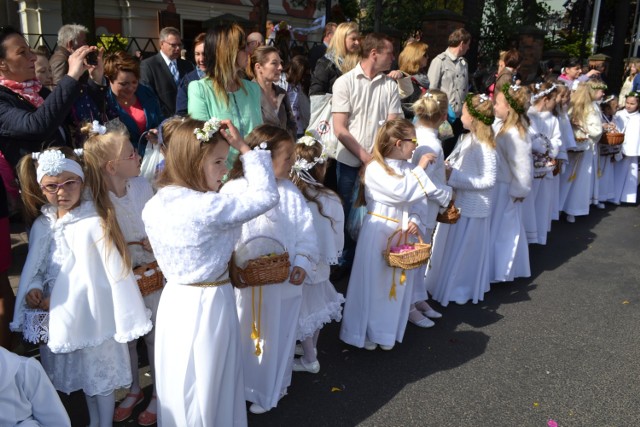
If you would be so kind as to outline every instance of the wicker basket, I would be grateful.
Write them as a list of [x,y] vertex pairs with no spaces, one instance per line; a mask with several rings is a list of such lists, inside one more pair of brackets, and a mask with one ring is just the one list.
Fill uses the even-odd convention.
[[244,242],[245,246],[252,241],[259,238],[263,238],[272,240],[282,247],[283,252],[279,254],[271,254],[248,260],[244,268],[238,267],[235,261],[235,251],[229,264],[230,278],[233,285],[238,288],[245,288],[249,286],[260,286],[281,283],[288,280],[290,266],[289,255],[284,245],[274,238],[267,236],[255,236]]
[[33,344],[46,344],[48,340],[49,330],[49,312],[39,309],[24,309],[24,320],[22,330],[24,340]]
[[[141,295],[144,297],[163,288],[164,284],[164,276],[158,265],[157,261],[152,261],[154,262],[143,264],[132,269],[137,282]],[[143,245],[143,242],[139,241],[132,242],[128,242],[128,245]]]
[[[427,263],[431,254],[431,244],[426,244],[418,232],[418,243],[407,244],[408,233],[398,228],[388,239],[387,245],[385,251],[383,252],[383,256],[389,266],[401,268],[407,270],[416,268]],[[407,250],[402,252],[392,252],[392,241],[397,234],[397,246],[403,241],[405,246],[410,246],[414,249]]]
[[461,216],[459,208],[455,207],[454,203],[455,202],[451,201],[447,209],[443,212],[437,214],[436,220],[441,223],[450,224],[455,224]]
[[601,137],[600,142],[601,144],[612,145],[619,145],[623,143],[624,141],[625,134],[624,133],[616,132],[604,132]]

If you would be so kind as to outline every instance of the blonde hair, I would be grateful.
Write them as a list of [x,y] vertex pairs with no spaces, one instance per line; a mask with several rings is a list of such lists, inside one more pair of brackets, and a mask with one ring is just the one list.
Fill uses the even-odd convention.
[[[526,135],[529,124],[529,119],[526,113],[529,105],[530,93],[526,87],[521,86],[517,91],[513,89],[513,86],[508,86],[507,93],[511,100],[518,105],[523,112],[520,113],[514,109],[508,99],[506,99],[509,106],[507,117],[504,121],[502,126],[496,135],[500,135],[506,132],[510,129],[515,126],[523,139]],[[496,98],[498,93],[502,93],[506,97],[504,91],[500,90],[500,92],[496,92]]]
[[[473,115],[468,107],[466,100],[464,107],[468,109],[469,113],[474,119],[471,132],[480,142],[485,144],[492,148],[495,148],[495,142],[494,133],[491,124],[487,124]],[[489,100],[485,100],[479,95],[470,96],[470,102],[475,111],[484,116],[493,119],[494,117],[493,103]]]
[[346,38],[352,33],[359,33],[358,25],[354,22],[345,22],[338,25],[331,40],[327,49],[327,54],[336,58],[342,61],[340,64],[336,63],[339,69],[343,74],[349,71],[355,67],[359,61],[361,54],[348,52],[346,48]]
[[203,192],[211,191],[207,185],[206,178],[203,171],[203,166],[206,156],[220,143],[227,143],[218,131],[206,142],[199,141],[194,133],[195,128],[204,128],[204,121],[187,118],[176,117],[166,121],[163,126],[163,140],[166,144],[165,161],[165,166],[158,179],[156,184],[159,188],[172,185],[183,187],[196,191]]
[[597,90],[605,85],[600,79],[591,79],[587,81],[579,83],[577,88],[571,97],[569,115],[572,123],[584,125],[587,116],[592,109],[592,104],[595,100]]
[[398,56],[399,70],[409,75],[416,75],[421,68],[420,64],[421,60],[428,52],[428,46],[426,43],[419,41],[415,41],[407,44]]
[[442,120],[442,117],[446,115],[448,111],[448,97],[443,91],[436,89],[430,89],[412,105],[412,109],[419,120],[428,124],[434,127]]
[[109,196],[109,191],[103,173],[108,160],[113,160],[113,155],[119,155],[122,150],[122,145],[118,148],[116,142],[123,141],[130,145],[129,135],[124,125],[120,124],[103,134],[94,133],[92,123],[87,123],[82,126],[81,132],[88,137],[84,143],[85,182],[92,194],[96,210],[102,219],[106,239],[115,246],[123,259],[126,270],[130,270],[132,265],[127,243],[117,221],[115,208]]
[[[265,141],[266,145],[265,150],[269,150],[271,153],[272,159],[276,152],[283,144],[288,143],[293,144],[294,141],[291,135],[288,131],[277,126],[266,124],[262,124],[253,129],[251,133],[245,138],[246,143],[253,149]],[[230,179],[236,179],[244,176],[244,168],[239,156],[235,161],[228,175]]]
[[216,98],[223,100],[226,105],[229,105],[229,97],[227,91],[230,86],[235,86],[241,88],[246,92],[242,81],[241,74],[244,70],[239,69],[236,64],[238,53],[246,47],[246,38],[243,29],[235,23],[230,25],[215,28],[208,31],[205,37],[204,44],[204,49],[206,69],[206,73],[213,83],[213,88]]
[[415,129],[412,123],[408,119],[395,119],[386,121],[378,130],[372,152],[373,161],[379,163],[390,176],[398,176],[396,172],[383,160],[389,155],[395,146],[397,140],[406,138],[410,134],[415,132]]

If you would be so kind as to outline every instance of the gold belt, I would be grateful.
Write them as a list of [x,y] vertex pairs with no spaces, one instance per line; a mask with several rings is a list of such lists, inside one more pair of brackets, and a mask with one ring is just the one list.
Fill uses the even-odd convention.
[[397,223],[399,223],[399,220],[381,215],[373,212],[366,212],[370,215],[384,219],[390,221]]

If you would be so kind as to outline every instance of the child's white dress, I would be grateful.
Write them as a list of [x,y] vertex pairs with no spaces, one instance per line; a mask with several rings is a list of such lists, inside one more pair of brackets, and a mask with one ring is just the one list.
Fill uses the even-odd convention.
[[625,139],[622,145],[622,159],[614,164],[614,197],[611,201],[615,203],[636,203],[638,184],[638,157],[640,154],[640,112],[629,113],[625,110],[621,110],[616,115],[614,120],[618,128],[625,133]]
[[491,240],[491,250],[490,281],[495,282],[504,282],[511,281],[517,277],[530,277],[530,270],[529,255],[526,234],[522,220],[522,201],[515,202],[514,199],[527,197],[531,190],[533,178],[532,171],[531,142],[528,134],[521,136],[517,128],[513,127],[503,133],[498,134],[503,124],[499,121],[493,125],[496,136],[497,168],[496,184],[494,188],[490,230]]
[[362,348],[367,340],[381,345],[392,346],[397,342],[402,342],[408,319],[409,311],[412,301],[412,290],[415,270],[405,270],[406,280],[402,280],[403,269],[389,267],[382,255],[387,246],[388,239],[394,231],[400,227],[404,216],[410,217],[411,221],[424,228],[420,221],[420,216],[425,214],[428,195],[438,191],[423,169],[404,160],[385,159],[386,163],[399,176],[392,176],[377,162],[370,163],[365,169],[365,195],[368,214],[365,218],[359,234],[354,261],[347,292],[340,334],[340,339],[348,344]]
[[320,212],[317,204],[311,201],[307,201],[307,205],[310,209],[317,238],[317,245],[319,253],[319,260],[315,270],[308,273],[302,288],[302,298],[297,335],[297,340],[303,340],[314,335],[316,331],[322,328],[325,323],[342,320],[342,305],[344,301],[343,295],[337,292],[329,279],[331,265],[337,265],[344,245],[344,214],[342,205],[338,196],[332,193],[319,193],[316,198],[322,205],[323,216]]
[[162,293],[156,324],[156,385],[159,407],[159,426],[243,426],[247,424],[240,342],[234,291],[230,283],[209,287],[189,286],[194,283],[223,281],[228,278],[228,263],[236,242],[240,236],[242,224],[277,204],[278,196],[272,170],[270,153],[252,151],[241,156],[245,171],[247,186],[242,193],[201,192],[177,186],[163,187],[146,205],[142,215],[146,231],[159,264],[167,281]]
[[557,207],[562,212],[568,191],[569,188],[573,182],[568,181],[567,176],[565,176],[565,172],[569,165],[570,152],[576,149],[576,142],[574,134],[567,111],[564,109],[559,110],[558,117],[562,143],[561,148],[558,155],[558,159],[563,161],[558,177],[559,185]]
[[42,209],[42,215],[36,219],[30,233],[30,248],[21,277],[12,329],[20,330],[23,322],[26,294],[32,289],[43,289],[46,283],[50,288],[49,336],[47,345],[40,345],[42,363],[56,389],[67,394],[80,389],[89,396],[110,394],[114,389],[130,386],[132,380],[126,343],[145,334],[151,329],[150,312],[146,309],[132,273],[126,270],[115,246],[107,246],[102,223],[91,201],[83,202],[58,220],[56,207],[46,204]]
[[[439,191],[428,198],[426,217],[420,218],[423,225],[420,230],[423,234],[425,243],[431,243],[432,236],[436,226],[436,217],[441,208],[448,206],[452,196],[452,189],[446,183],[446,174],[442,144],[438,137],[438,130],[417,125],[416,128],[416,134],[418,146],[414,152],[412,159],[412,164],[417,165],[423,154],[432,153],[436,155],[434,163],[428,165],[425,170],[429,178],[433,184]],[[425,277],[427,265],[416,268],[414,275],[414,281],[412,303],[428,300]]]
[[[276,406],[280,398],[284,395],[291,381],[295,342],[302,299],[302,285],[292,285],[288,280],[281,283],[235,290],[236,302],[240,331],[241,359],[245,376],[244,387],[244,398],[268,410]],[[270,239],[258,239],[248,242],[251,238],[262,236],[277,239],[288,251],[292,268],[296,266],[303,268],[308,274],[312,274],[318,259],[317,240],[311,213],[303,196],[296,186],[288,180],[277,180],[277,186],[280,197],[279,204],[264,214],[243,224],[241,237],[236,246],[235,260],[240,264],[239,259],[241,252],[248,249],[259,256],[282,250]],[[242,178],[229,181],[220,192],[243,192],[246,188],[246,180]],[[259,335],[258,339],[251,338],[254,321]],[[260,354],[256,356],[256,347],[259,343]]]
[[588,215],[590,205],[598,191],[595,187],[597,173],[596,168],[597,145],[602,133],[602,124],[598,107],[594,103],[589,110],[581,129],[573,129],[576,140],[576,148],[569,152],[569,161],[565,170],[561,175],[561,180],[566,181],[567,185],[563,188],[566,196],[561,193],[561,199],[565,200],[562,210],[569,215],[577,216]]
[[491,251],[490,230],[490,215],[492,203],[492,194],[497,172],[497,157],[496,150],[476,140],[473,135],[469,134],[456,145],[448,159],[453,169],[447,183],[456,191],[456,205],[460,210],[461,216],[456,224],[439,224],[435,235],[431,266],[426,275],[427,289],[435,300],[446,307],[452,300],[461,305],[470,300],[474,303],[483,300],[483,296],[490,288],[490,255]]

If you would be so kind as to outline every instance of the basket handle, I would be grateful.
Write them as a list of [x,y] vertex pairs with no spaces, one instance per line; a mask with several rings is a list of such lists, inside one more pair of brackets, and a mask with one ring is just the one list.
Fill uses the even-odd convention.
[[246,246],[248,243],[259,238],[264,238],[272,240],[279,244],[283,249],[283,252],[287,250],[285,245],[275,237],[264,235],[257,235],[250,238],[243,242],[242,241],[242,245]]
[[144,246],[143,242],[141,241],[130,241],[132,242],[127,242],[127,245],[137,245]]

